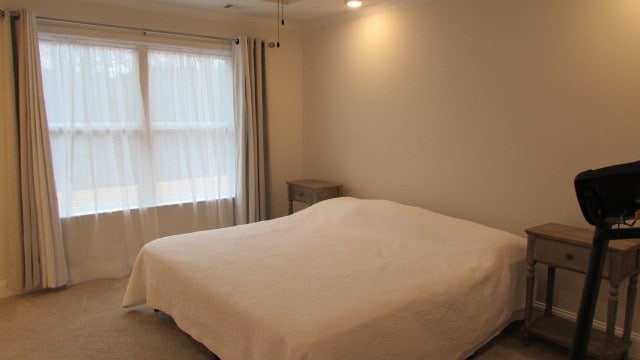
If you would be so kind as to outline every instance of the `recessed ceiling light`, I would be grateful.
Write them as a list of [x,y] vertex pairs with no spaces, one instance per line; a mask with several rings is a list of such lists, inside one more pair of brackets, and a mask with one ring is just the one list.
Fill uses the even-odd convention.
[[358,0],[347,0],[349,1],[345,1],[346,5],[349,7],[353,8],[357,8],[361,6],[362,5],[362,1]]

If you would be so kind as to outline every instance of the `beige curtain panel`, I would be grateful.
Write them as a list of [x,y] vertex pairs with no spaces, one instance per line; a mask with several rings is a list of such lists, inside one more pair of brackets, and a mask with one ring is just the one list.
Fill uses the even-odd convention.
[[14,23],[14,50],[17,59],[15,79],[17,86],[17,96],[13,107],[17,109],[19,146],[21,238],[10,240],[11,248],[8,254],[13,254],[9,264],[11,278],[7,279],[10,287],[23,289],[52,288],[66,285],[69,279],[62,237],[53,173],[47,121],[45,111],[40,68],[39,50],[35,16],[31,11],[21,10],[18,16],[12,19]]
[[0,178],[0,279],[19,279],[18,268],[14,263],[16,259],[21,259],[20,253],[16,252],[16,247],[9,243],[17,243],[20,238],[20,205],[19,169],[18,162],[19,158],[17,121],[15,95],[12,43],[11,34],[11,22],[7,9],[2,9],[7,16],[0,16],[0,147],[0,169],[1,173]]
[[235,64],[237,88],[236,100],[243,102],[235,107],[242,113],[236,116],[240,123],[238,127],[239,145],[242,150],[238,168],[238,200],[236,212],[238,223],[250,223],[267,219],[266,196],[265,149],[267,148],[265,141],[266,104],[265,97],[265,42],[241,36],[239,36],[239,45],[234,47],[234,51],[242,52],[240,56],[234,56],[240,62]]

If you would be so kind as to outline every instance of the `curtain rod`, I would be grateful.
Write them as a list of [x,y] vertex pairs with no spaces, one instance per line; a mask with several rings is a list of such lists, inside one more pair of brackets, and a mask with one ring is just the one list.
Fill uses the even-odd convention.
[[[127,26],[111,25],[99,23],[79,21],[55,18],[37,16],[36,19],[45,21],[56,22],[79,25],[99,27],[142,32],[143,35],[150,34],[157,34],[175,36],[196,38],[212,40],[234,42],[235,44],[239,44],[239,38],[231,38],[212,36],[167,31],[144,28],[131,27]],[[5,11],[0,9],[0,17],[5,17]],[[17,16],[12,11],[11,16]]]

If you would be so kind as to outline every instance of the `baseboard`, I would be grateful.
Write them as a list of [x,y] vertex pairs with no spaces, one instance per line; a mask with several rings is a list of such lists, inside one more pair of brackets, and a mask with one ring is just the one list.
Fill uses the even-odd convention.
[[21,294],[24,292],[22,291],[9,289],[6,287],[7,281],[5,280],[0,280],[0,298],[4,298]]
[[[640,359],[640,350],[638,344],[640,344],[640,334],[632,331],[631,336],[632,345],[629,351],[630,359]],[[552,307],[552,313],[557,316],[566,319],[576,321],[577,317],[577,314],[560,308]],[[603,331],[607,330],[606,329],[606,323],[598,320],[593,320],[593,328]],[[534,307],[540,309],[545,310],[545,303],[538,301],[534,301]],[[615,331],[616,336],[622,336],[623,332],[623,328],[616,326]]]

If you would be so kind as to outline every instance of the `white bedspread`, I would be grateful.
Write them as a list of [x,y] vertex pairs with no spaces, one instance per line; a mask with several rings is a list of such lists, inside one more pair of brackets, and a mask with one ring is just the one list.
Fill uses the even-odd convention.
[[322,202],[288,217],[242,226],[162,238],[147,244],[138,256],[123,302],[126,307],[147,304],[172,316],[180,328],[202,343],[224,360],[277,359],[457,359],[466,357],[499,332],[524,305],[525,260],[525,240],[512,234],[470,222],[384,200],[360,200],[352,198],[339,198]]

